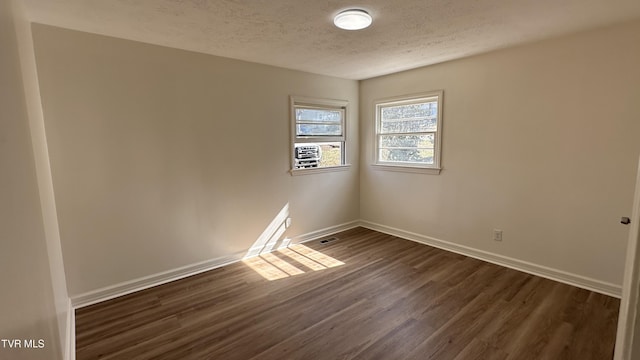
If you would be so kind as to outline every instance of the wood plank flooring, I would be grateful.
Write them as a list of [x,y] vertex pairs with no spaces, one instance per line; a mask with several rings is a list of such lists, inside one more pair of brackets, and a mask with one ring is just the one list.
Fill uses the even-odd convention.
[[501,359],[612,359],[619,301],[613,298],[358,227],[336,235],[338,239],[325,244],[315,241],[187,278],[77,310],[76,315],[76,352],[78,360],[101,359],[434,359],[474,360]]

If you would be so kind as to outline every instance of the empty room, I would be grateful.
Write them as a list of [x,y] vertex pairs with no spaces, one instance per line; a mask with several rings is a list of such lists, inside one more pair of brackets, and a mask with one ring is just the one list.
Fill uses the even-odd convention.
[[640,217],[640,2],[636,0],[401,1],[229,0],[0,0],[0,278],[0,360],[169,359],[617,359],[640,359],[640,257],[636,257]]

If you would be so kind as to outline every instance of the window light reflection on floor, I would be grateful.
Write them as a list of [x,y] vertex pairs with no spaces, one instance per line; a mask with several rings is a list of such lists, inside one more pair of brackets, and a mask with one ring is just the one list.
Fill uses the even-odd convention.
[[295,251],[290,248],[284,248],[277,251],[284,255],[292,260],[297,262],[314,271],[325,270],[327,267],[309,258],[302,255]]
[[325,266],[329,268],[344,265],[344,263],[340,261],[318,251],[312,249],[302,244],[297,244],[289,247],[294,251]]
[[343,265],[345,263],[301,244],[296,244],[276,251],[277,254],[271,253],[265,253],[244,259],[244,263],[266,279],[272,281],[306,273],[305,269],[312,271],[318,271]]
[[262,258],[291,276],[298,275],[306,272],[300,269],[286,261],[271,253],[266,253],[259,256]]
[[289,277],[285,272],[276,267],[265,260],[260,256],[257,256],[249,258],[243,260],[244,263],[267,280],[276,280],[284,278]]

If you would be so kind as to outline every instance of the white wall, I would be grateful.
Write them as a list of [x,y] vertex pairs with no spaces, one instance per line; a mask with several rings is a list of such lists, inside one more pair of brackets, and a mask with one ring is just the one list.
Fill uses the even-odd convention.
[[[621,285],[628,228],[619,224],[619,218],[630,214],[637,159],[640,151],[640,21],[514,48],[368,80],[361,82],[361,219],[420,234],[617,285]],[[430,175],[388,172],[372,169],[374,116],[374,99],[444,89],[443,170],[440,175]],[[494,227],[504,231],[504,242],[491,241]]]
[[42,214],[40,204],[33,152],[30,136],[24,88],[22,83],[19,53],[11,2],[1,1],[0,7],[0,85],[0,194],[0,281],[2,288],[0,299],[0,339],[44,340],[44,349],[11,349],[0,344],[0,359],[60,359],[61,355],[55,307]]
[[[294,236],[359,219],[358,125],[358,82],[315,75],[34,24],[33,33],[68,289],[72,296],[104,287],[249,249],[281,209],[288,203],[293,223],[285,235]],[[348,114],[349,162],[356,164],[347,171],[294,177],[290,175],[289,95],[349,100],[352,105]]]

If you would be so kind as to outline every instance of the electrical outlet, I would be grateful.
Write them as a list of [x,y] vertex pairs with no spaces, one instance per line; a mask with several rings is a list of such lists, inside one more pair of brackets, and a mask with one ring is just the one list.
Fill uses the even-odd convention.
[[499,229],[494,229],[493,232],[493,240],[496,241],[502,241],[503,237],[503,231]]

